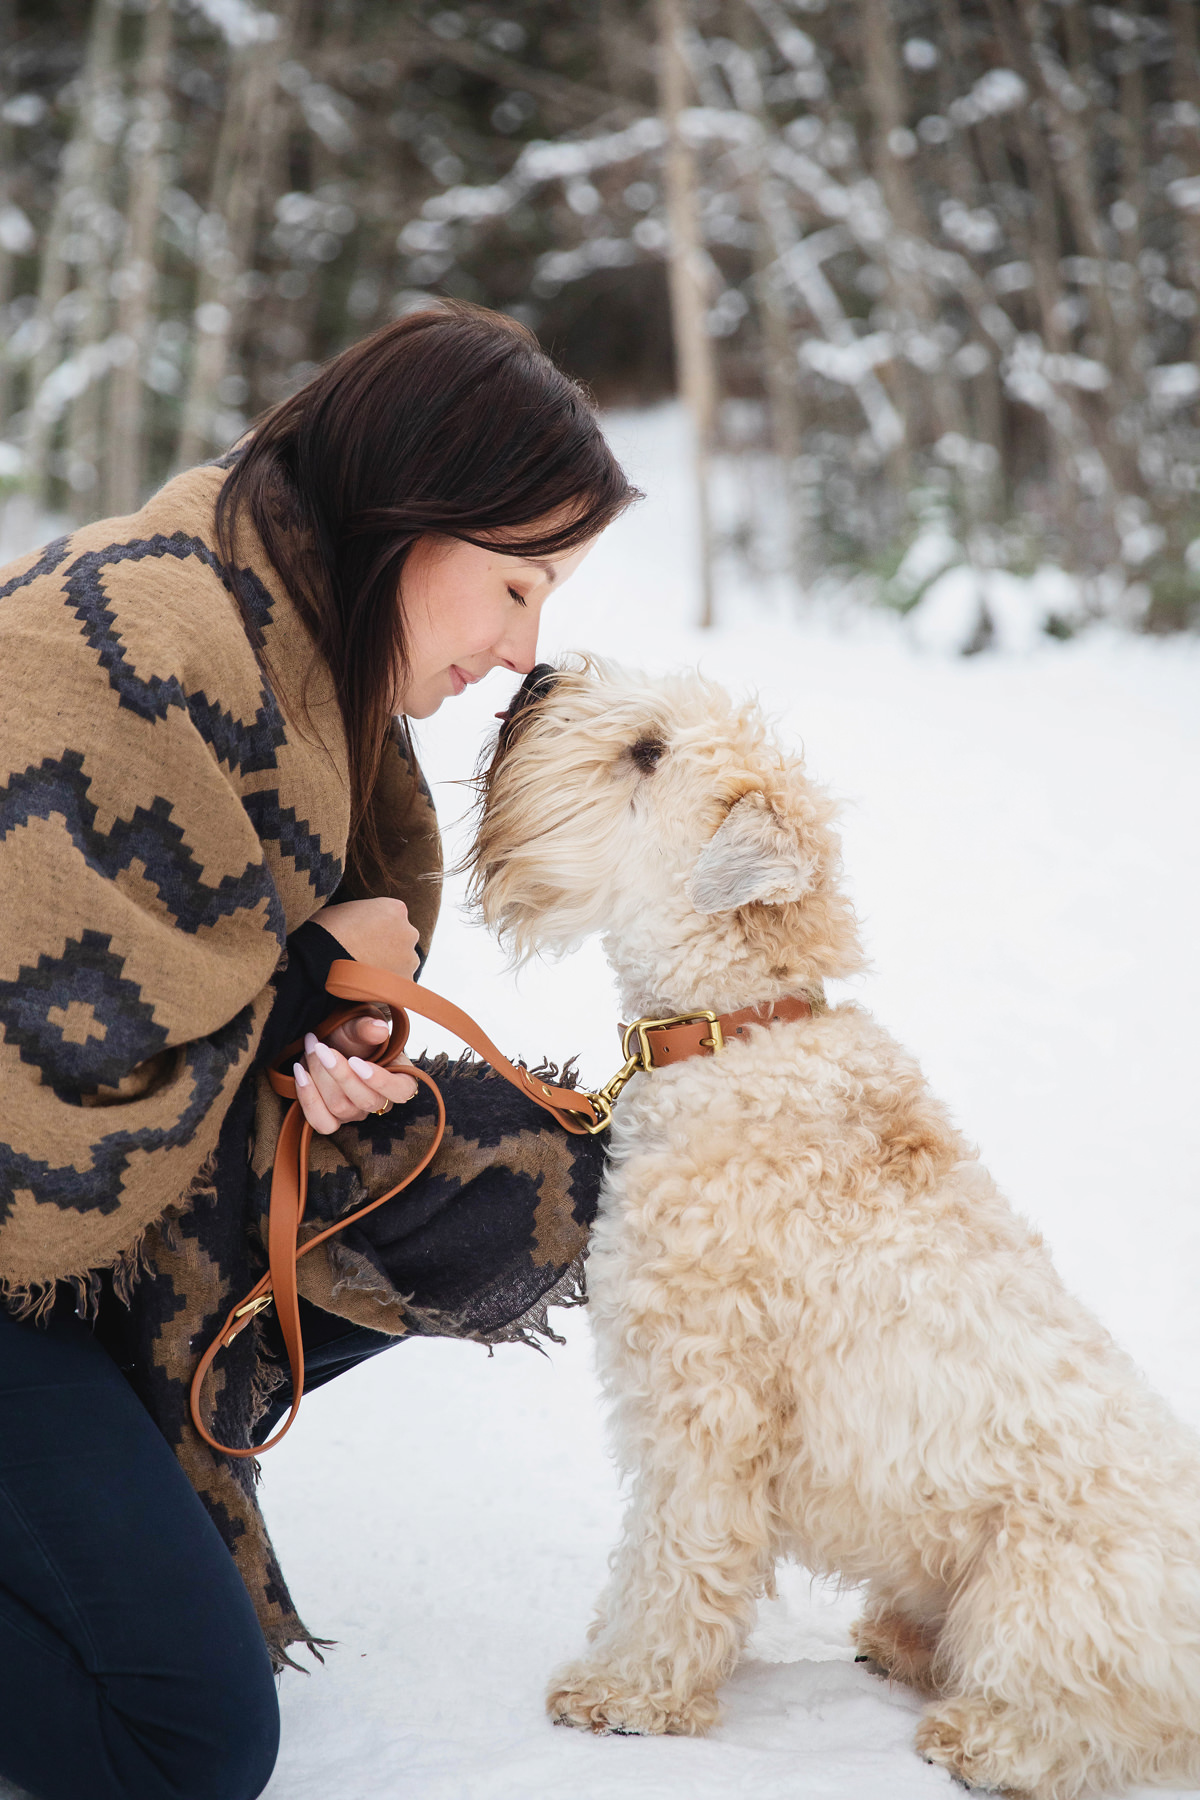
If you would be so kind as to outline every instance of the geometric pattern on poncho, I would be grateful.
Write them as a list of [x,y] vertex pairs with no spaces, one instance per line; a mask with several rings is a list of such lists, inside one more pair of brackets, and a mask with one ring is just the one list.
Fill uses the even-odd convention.
[[[0,1149],[0,1299],[22,1314],[52,1303],[59,1280],[71,1282],[183,1465],[236,1560],[276,1662],[311,1635],[296,1614],[256,1501],[254,1463],[213,1454],[191,1426],[187,1400],[194,1361],[235,1302],[263,1273],[266,1191],[283,1106],[254,1064],[285,942],[328,898],[401,897],[427,951],[438,908],[440,847],[432,801],[404,734],[392,731],[370,805],[380,856],[347,859],[349,762],[331,681],[299,612],[250,529],[236,546],[263,644],[261,662],[223,578],[215,544],[214,504],[226,470],[210,465],[174,479],[134,518],[91,525],[0,571],[0,654],[8,702],[0,728],[0,1071],[6,1098],[6,1142]],[[385,1332],[435,1331],[493,1341],[544,1333],[549,1301],[576,1297],[603,1157],[597,1140],[568,1136],[499,1078],[466,1063],[438,1066],[450,1122],[439,1156],[418,1185],[300,1263],[301,1293],[325,1310]],[[316,1141],[306,1229],[313,1231],[398,1180],[432,1126],[425,1090],[411,1106]],[[207,1424],[222,1441],[246,1446],[281,1376],[257,1328],[241,1333],[205,1387]]]
[[[235,1551],[275,1654],[303,1632],[272,1562],[247,1470],[209,1456],[179,1409],[199,1346],[258,1268],[257,1222],[247,1214],[246,1159],[258,1077],[254,1062],[285,940],[336,892],[405,897],[426,949],[437,912],[438,836],[429,794],[398,730],[388,743],[371,807],[390,851],[384,866],[346,882],[349,766],[331,679],[297,607],[250,530],[236,546],[261,640],[261,662],[220,569],[213,508],[226,471],[209,466],[175,478],[134,517],[91,524],[0,571],[0,658],[7,699],[0,722],[0,1073],[5,1097],[5,1143],[0,1149],[0,1296],[18,1313],[38,1312],[67,1280],[89,1304],[105,1286],[121,1309],[126,1339],[143,1338],[137,1374],[163,1403],[151,1408]],[[219,1404],[257,1406],[253,1335],[244,1334],[249,1355],[222,1375]],[[243,1165],[233,1211],[212,1202],[219,1140]]]

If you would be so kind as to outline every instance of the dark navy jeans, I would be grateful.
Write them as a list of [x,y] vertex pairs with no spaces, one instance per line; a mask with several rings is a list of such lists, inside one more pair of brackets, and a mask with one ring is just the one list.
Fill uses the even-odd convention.
[[167,1444],[114,1362],[84,1323],[60,1308],[48,1330],[15,1322],[0,1309],[0,1773],[41,1800],[255,1800],[269,1780],[278,1748],[278,1705],[270,1663],[252,1605],[229,1553]]

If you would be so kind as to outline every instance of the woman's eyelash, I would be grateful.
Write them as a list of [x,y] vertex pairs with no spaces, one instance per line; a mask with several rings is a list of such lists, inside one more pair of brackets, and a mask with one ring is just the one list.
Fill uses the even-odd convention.
[[526,603],[525,597],[517,590],[509,585],[508,590],[509,594],[520,606],[525,607]]

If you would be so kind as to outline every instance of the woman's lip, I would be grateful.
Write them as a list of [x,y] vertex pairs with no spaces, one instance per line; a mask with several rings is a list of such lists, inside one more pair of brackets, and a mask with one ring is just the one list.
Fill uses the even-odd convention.
[[455,696],[461,694],[467,685],[472,685],[478,678],[471,675],[456,665],[451,665],[449,670]]

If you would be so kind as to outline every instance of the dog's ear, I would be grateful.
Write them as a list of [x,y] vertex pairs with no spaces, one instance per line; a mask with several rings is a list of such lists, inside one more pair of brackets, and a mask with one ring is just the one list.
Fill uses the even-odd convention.
[[699,857],[687,882],[686,893],[693,906],[702,913],[727,912],[752,902],[779,903],[799,899],[813,885],[814,861],[803,854],[796,834],[775,814],[762,794],[755,793],[738,800]]

